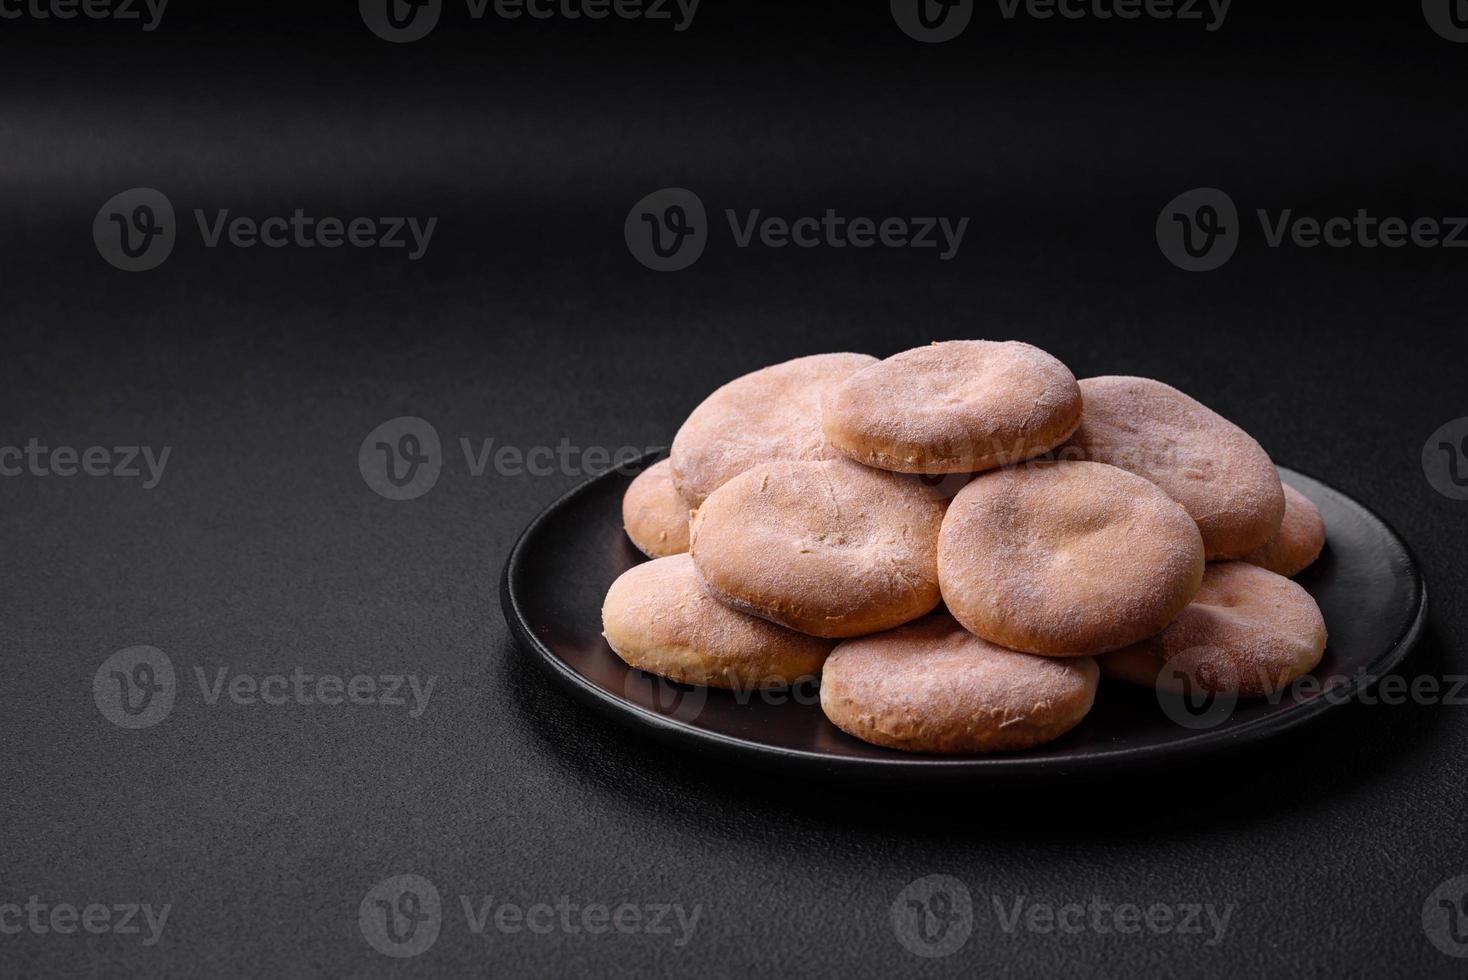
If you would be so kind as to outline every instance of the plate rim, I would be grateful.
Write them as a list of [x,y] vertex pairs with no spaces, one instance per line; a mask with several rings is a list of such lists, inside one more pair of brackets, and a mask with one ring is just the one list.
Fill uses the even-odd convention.
[[501,610],[516,642],[582,702],[639,731],[688,750],[704,750],[748,763],[765,762],[830,774],[917,778],[976,776],[1027,777],[1106,772],[1179,763],[1249,745],[1295,730],[1333,708],[1348,705],[1380,678],[1396,668],[1419,641],[1427,626],[1428,590],[1419,561],[1405,538],[1385,518],[1350,494],[1303,470],[1275,464],[1283,472],[1304,477],[1332,490],[1380,524],[1406,555],[1417,597],[1413,619],[1385,652],[1372,662],[1373,672],[1364,683],[1358,673],[1332,688],[1334,697],[1317,696],[1289,711],[1248,722],[1224,731],[1212,729],[1157,745],[1112,749],[1094,749],[1074,758],[1042,759],[1019,753],[964,756],[907,755],[895,752],[892,758],[858,758],[784,747],[723,734],[659,713],[619,697],[582,675],[535,635],[522,608],[514,584],[533,535],[568,504],[604,481],[637,474],[668,454],[666,449],[651,451],[581,482],[543,508],[519,534],[505,561],[500,578]]

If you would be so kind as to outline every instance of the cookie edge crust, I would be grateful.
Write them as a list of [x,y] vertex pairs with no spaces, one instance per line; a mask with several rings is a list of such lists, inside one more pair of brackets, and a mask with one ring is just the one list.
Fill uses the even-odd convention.
[[[847,734],[869,744],[906,752],[945,755],[972,755],[1026,750],[1053,741],[1079,725],[1093,709],[1099,686],[1100,671],[1095,661],[1091,659],[1088,682],[1082,704],[1078,704],[1073,717],[1068,715],[1037,724],[1028,718],[1023,726],[988,729],[982,732],[952,732],[939,725],[912,722],[911,718],[891,712],[865,710],[858,706],[856,698],[823,679],[820,691],[821,708],[828,721]],[[893,728],[910,730],[912,734],[903,737],[892,733]],[[883,726],[883,720],[897,722]]]
[[910,475],[945,475],[969,473],[975,474],[1036,459],[1049,453],[1069,439],[1081,425],[1084,413],[1078,408],[1068,427],[1058,436],[1039,440],[1019,454],[1006,450],[973,456],[955,457],[935,456],[912,443],[884,442],[861,438],[853,433],[833,429],[827,425],[828,416],[823,416],[823,431],[828,442],[846,457],[875,469]]
[[923,609],[913,604],[911,613],[883,615],[879,611],[853,615],[839,620],[842,626],[833,628],[828,617],[805,613],[782,601],[748,597],[732,593],[708,577],[703,568],[697,565],[695,557],[695,565],[709,594],[727,607],[812,637],[835,640],[852,639],[890,630],[926,616],[941,604],[942,598],[937,582],[933,583],[934,601]]
[[812,669],[767,672],[756,678],[732,664],[719,671],[707,669],[710,657],[688,644],[640,644],[633,642],[619,642],[607,631],[602,636],[616,655],[631,668],[679,683],[735,691],[780,689],[807,680],[819,680],[829,652],[820,656]]

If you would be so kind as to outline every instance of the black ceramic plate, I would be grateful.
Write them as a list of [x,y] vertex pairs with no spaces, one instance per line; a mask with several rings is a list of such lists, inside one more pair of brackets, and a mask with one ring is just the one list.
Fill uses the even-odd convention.
[[1320,560],[1297,579],[1317,600],[1330,631],[1330,644],[1314,676],[1330,686],[1297,686],[1281,698],[1226,705],[1195,705],[1198,717],[1179,716],[1176,703],[1165,708],[1149,690],[1104,679],[1092,713],[1075,729],[1056,741],[1018,753],[968,757],[916,755],[872,746],[846,735],[825,720],[814,689],[798,687],[782,700],[683,686],[626,667],[601,637],[600,608],[607,589],[619,574],[644,559],[624,536],[621,523],[621,498],[635,471],[656,461],[654,454],[623,471],[597,476],[550,506],[523,533],[506,563],[502,584],[504,614],[516,637],[572,694],[631,727],[690,749],[753,763],[834,774],[927,779],[1055,775],[1187,760],[1206,752],[1245,744],[1285,731],[1349,700],[1362,685],[1388,672],[1401,660],[1424,627],[1426,603],[1425,585],[1406,546],[1380,518],[1345,494],[1309,477],[1281,468],[1285,480],[1316,503],[1328,525],[1327,547]]

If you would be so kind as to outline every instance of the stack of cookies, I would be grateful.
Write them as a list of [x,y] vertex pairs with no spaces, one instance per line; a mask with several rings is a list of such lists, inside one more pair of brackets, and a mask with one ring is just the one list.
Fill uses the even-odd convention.
[[1254,697],[1271,694],[1316,667],[1326,646],[1326,626],[1312,597],[1290,578],[1312,563],[1324,547],[1325,527],[1314,505],[1282,482],[1266,451],[1243,430],[1167,384],[1136,377],[1075,378],[1063,362],[1021,342],[950,341],[880,359],[848,352],[804,357],[739,377],[711,394],[679,429],[669,458],[641,473],[623,499],[626,533],[653,561],[631,568],[612,585],[602,610],[606,640],[628,665],[684,683],[734,689],[776,688],[819,676],[821,708],[836,727],[873,744],[914,752],[975,753],[1023,749],[1054,739],[1079,723],[1093,706],[1100,675],[1166,690]]

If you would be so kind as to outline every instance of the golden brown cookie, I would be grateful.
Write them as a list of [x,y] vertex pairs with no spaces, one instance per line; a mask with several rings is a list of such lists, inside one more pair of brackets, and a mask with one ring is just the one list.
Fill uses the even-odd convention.
[[675,436],[670,455],[675,485],[693,508],[717,488],[755,464],[777,460],[809,460],[833,458],[840,454],[828,444],[821,430],[822,396],[852,374],[877,361],[867,354],[837,353],[802,357],[747,374],[720,387],[695,409]]
[[869,466],[904,473],[940,474],[977,472],[1035,457],[1062,443],[1081,421],[1082,401],[1076,380],[1064,363],[1029,343],[970,340],[944,342],[903,352],[856,372],[836,387],[826,401],[822,422],[827,440],[845,454]]
[[1319,511],[1312,502],[1292,486],[1284,484],[1286,508],[1279,530],[1265,546],[1250,554],[1243,560],[1287,577],[1293,577],[1312,565],[1322,552],[1326,537],[1326,528]]
[[625,493],[622,504],[624,527],[629,538],[644,554],[654,558],[683,553],[688,550],[690,509],[673,484],[670,462],[665,459],[646,469],[635,478]]
[[723,606],[707,593],[689,555],[663,557],[634,567],[614,581],[603,605],[604,636],[613,650],[629,665],[683,683],[744,690],[784,685],[819,676],[833,642],[807,636]]
[[1155,380],[1133,377],[1109,376],[1086,379],[1079,382],[1086,409],[1080,426],[1056,455],[1060,458],[1108,463],[1147,478],[1177,500],[1198,524],[1209,561],[1242,557],[1265,545],[1279,527],[1285,507],[1281,481],[1266,451],[1245,431],[1178,390]]
[[1124,470],[1093,462],[1032,462],[979,475],[955,497],[944,520],[939,545],[939,574],[944,601],[954,617],[975,634],[1011,649],[1053,656],[1079,656],[1115,649],[1159,632],[1189,603],[1198,588],[1204,569],[1203,545],[1196,525],[1184,510],[1155,485]]
[[874,744],[907,751],[952,754],[994,752],[1027,748],[1052,740],[1077,725],[1091,709],[1100,676],[1092,658],[1055,659],[1014,652],[972,635],[946,614],[936,614],[890,631],[841,643],[826,661],[820,692],[822,708],[833,724],[855,737]]
[[936,559],[943,504],[911,478],[872,469],[843,458],[834,460],[760,463],[716,490],[693,516],[690,552],[711,593],[735,608],[812,635],[841,638],[891,628],[930,612],[939,602]]
[[1257,698],[1277,691],[1317,667],[1327,643],[1327,630],[1318,606],[1308,592],[1291,580],[1251,564],[1237,561],[1209,564],[1196,598],[1163,633],[1099,659],[1104,675],[1176,693],[1192,694],[1200,690]]

